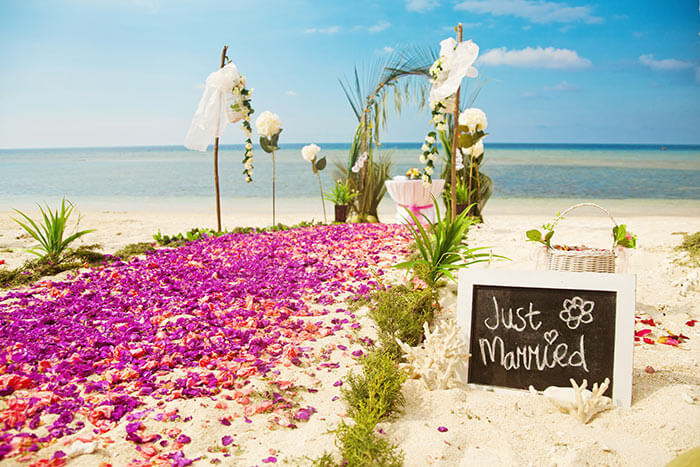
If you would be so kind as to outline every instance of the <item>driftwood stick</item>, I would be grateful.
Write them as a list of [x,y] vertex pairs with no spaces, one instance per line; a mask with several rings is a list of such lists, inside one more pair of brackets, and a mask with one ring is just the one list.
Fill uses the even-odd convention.
[[[217,227],[217,232],[221,232],[221,212],[220,189],[219,183],[218,164],[219,136],[216,136],[214,143],[214,176],[216,199]],[[228,46],[224,46],[221,55],[220,68],[223,68],[225,64],[226,54]],[[217,130],[218,133],[218,127]]]
[[[459,143],[458,139],[459,133],[459,115],[460,85],[455,94],[455,102],[453,116],[453,138],[451,152],[451,178],[450,182],[451,192],[450,196],[451,200],[451,218],[453,221],[456,217],[456,155],[457,147]],[[457,25],[457,38],[458,44],[462,42],[463,30],[462,22]]]

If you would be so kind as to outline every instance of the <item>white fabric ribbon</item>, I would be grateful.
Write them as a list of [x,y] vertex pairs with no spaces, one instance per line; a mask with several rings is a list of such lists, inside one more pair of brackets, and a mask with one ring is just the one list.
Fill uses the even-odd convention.
[[184,146],[190,149],[205,152],[212,139],[219,136],[229,120],[234,123],[242,118],[242,113],[230,110],[231,104],[240,99],[233,95],[232,91],[242,77],[234,63],[229,63],[219,70],[212,73],[207,77],[204,92],[192,120],[186,136]]
[[479,73],[472,65],[478,56],[479,48],[475,43],[470,40],[457,44],[456,40],[452,38],[448,38],[441,42],[440,58],[442,66],[442,70],[434,81],[430,92],[429,99],[431,108],[437,103],[455,94],[460,85],[463,78],[466,77],[475,78]]

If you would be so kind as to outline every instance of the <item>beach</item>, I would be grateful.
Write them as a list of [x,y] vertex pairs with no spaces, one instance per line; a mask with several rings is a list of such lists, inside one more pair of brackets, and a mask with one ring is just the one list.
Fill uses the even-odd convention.
[[[629,255],[627,271],[636,275],[636,331],[652,329],[646,336],[655,343],[636,342],[634,349],[632,408],[614,408],[600,413],[587,425],[557,410],[544,399],[524,391],[503,393],[464,388],[429,391],[420,379],[409,379],[402,388],[406,403],[398,415],[379,425],[387,438],[405,452],[405,465],[664,465],[674,457],[700,444],[700,324],[689,326],[699,319],[697,270],[676,263],[683,256],[676,249],[684,235],[700,231],[700,212],[697,201],[597,200],[639,237],[639,247]],[[167,409],[192,417],[186,424],[179,420],[163,425],[143,421],[148,430],[182,429],[193,440],[181,448],[189,459],[201,457],[194,465],[220,461],[227,465],[262,465],[273,460],[282,465],[302,465],[326,451],[333,451],[333,430],[348,415],[336,381],[343,381],[359,362],[353,351],[362,349],[360,337],[377,337],[365,306],[353,314],[334,311],[318,319],[349,318],[347,326],[337,333],[308,342],[308,356],[301,367],[286,367],[281,378],[315,391],[297,393],[299,407],[314,406],[315,413],[295,430],[270,426],[270,414],[249,412],[247,417],[233,416],[229,426],[216,422],[223,415],[241,411],[217,396],[168,402]],[[470,230],[469,246],[485,246],[510,259],[477,266],[500,270],[534,270],[537,266],[537,246],[525,240],[525,231],[549,221],[572,200],[551,199],[531,200],[496,200],[486,209],[484,223]],[[215,227],[215,215],[210,207],[200,204],[192,210],[170,203],[157,210],[81,210],[81,229],[96,227],[97,231],[80,239],[81,244],[101,243],[104,253],[110,253],[130,243],[151,241],[154,233],[172,234],[196,227]],[[70,458],[67,465],[126,465],[131,458],[145,458],[124,436],[125,422],[96,439],[93,451]],[[559,239],[604,248],[609,239],[610,219],[589,208],[565,218]],[[33,244],[9,218],[11,211],[0,212],[0,256],[10,268],[32,257],[21,250]],[[224,202],[223,219],[224,227],[269,225],[271,212],[262,204]],[[278,221],[288,224],[320,218],[320,199],[278,201]],[[441,290],[441,306],[437,321],[454,318],[457,288],[452,284]],[[81,443],[78,438],[90,435],[89,429],[61,439],[41,451],[44,457],[57,449]],[[225,452],[210,449],[225,435],[234,434],[236,450]],[[687,339],[675,346],[656,342],[667,333],[687,335]],[[385,281],[400,281],[404,275],[386,266],[392,259],[384,257]],[[386,201],[380,210],[380,220],[393,223],[394,207]],[[12,459],[2,461],[3,465],[23,465]],[[332,306],[346,311],[347,303]],[[320,364],[330,361],[335,363],[330,367]]]

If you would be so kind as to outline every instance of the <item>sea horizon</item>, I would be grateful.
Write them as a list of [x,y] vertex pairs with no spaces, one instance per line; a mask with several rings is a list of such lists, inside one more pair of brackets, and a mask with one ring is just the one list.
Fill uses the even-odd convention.
[[[662,150],[700,150],[700,143],[609,143],[553,142],[499,142],[485,141],[485,146],[489,148],[508,148],[521,149],[545,147],[555,149],[571,149],[592,147],[601,148],[657,149]],[[15,147],[0,148],[0,152],[18,151],[65,150],[86,150],[91,149],[95,150],[126,149],[187,149],[181,144],[158,144],[97,146],[69,146]],[[279,143],[280,149],[300,149],[304,146],[313,143],[329,149],[349,149],[352,142],[319,142],[311,140],[307,142]],[[378,149],[411,148],[420,147],[424,141],[389,141],[382,142]],[[220,150],[233,149],[243,149],[244,144],[234,143],[236,144],[219,144]],[[254,142],[253,148],[260,150],[260,145]],[[213,145],[209,145],[207,152],[213,151]]]

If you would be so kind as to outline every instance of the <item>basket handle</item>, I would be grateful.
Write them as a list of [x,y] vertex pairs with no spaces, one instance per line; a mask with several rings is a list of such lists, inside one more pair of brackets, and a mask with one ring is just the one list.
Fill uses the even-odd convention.
[[[594,203],[586,202],[583,203],[575,204],[566,209],[556,217],[552,224],[553,228],[557,226],[560,221],[563,220],[564,216],[573,210],[581,207],[588,206],[597,208],[605,213],[609,217],[612,222],[614,226],[618,226],[617,222],[614,219],[610,213],[604,208]],[[612,242],[611,250],[614,250],[615,244],[615,240],[614,236]]]

